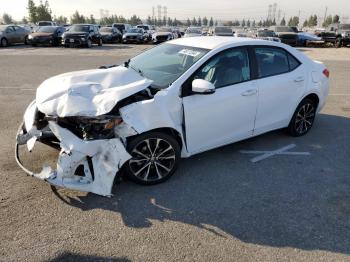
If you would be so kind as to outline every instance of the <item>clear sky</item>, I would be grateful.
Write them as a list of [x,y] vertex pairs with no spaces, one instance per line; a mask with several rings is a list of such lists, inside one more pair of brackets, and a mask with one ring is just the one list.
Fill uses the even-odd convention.
[[[232,20],[237,19],[256,19],[254,20],[266,19],[269,4],[277,3],[276,17],[280,8],[282,17],[285,14],[287,18],[299,14],[302,21],[311,14],[316,14],[323,19],[325,12],[326,6],[328,6],[328,14],[338,14],[342,17],[348,17],[348,22],[350,22],[350,0],[284,0],[256,0],[254,1],[240,0],[144,0],[48,0],[54,15],[58,16],[62,15],[70,17],[75,10],[85,15],[93,14],[96,18],[100,18],[100,9],[109,10],[109,14],[113,14],[122,15],[128,17],[134,14],[144,18],[152,14],[152,6],[167,6],[168,10],[168,16],[179,19],[184,19],[188,17],[199,16],[212,16],[216,19]],[[18,20],[27,15],[27,0],[0,0],[0,16],[5,12],[8,13]],[[40,0],[33,0],[37,5]],[[155,13],[157,16],[157,8],[155,8]]]

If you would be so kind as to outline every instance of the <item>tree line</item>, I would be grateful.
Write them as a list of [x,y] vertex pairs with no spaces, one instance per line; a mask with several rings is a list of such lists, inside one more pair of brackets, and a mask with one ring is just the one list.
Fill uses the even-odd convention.
[[[28,0],[27,11],[28,9],[28,17],[22,17],[24,18],[20,21],[25,24],[29,22],[34,23],[41,21],[54,21],[59,24],[67,24],[69,20],[70,24],[83,23],[89,23],[94,24],[98,22],[93,15],[85,16],[77,11],[76,10],[70,18],[63,16],[53,16],[48,0],[44,2],[40,0],[38,5],[35,4],[34,0]],[[165,17],[165,16],[161,19],[153,18],[148,16],[146,20],[147,24],[159,26],[209,26],[209,27],[218,25],[218,21],[214,21],[213,17],[208,18],[206,17],[199,17],[187,18],[187,20],[181,21],[175,18]],[[257,27],[267,27],[277,25],[276,20],[261,20],[257,22],[254,19],[253,21],[244,19],[240,21],[236,20],[228,21],[223,24],[226,26]],[[112,15],[111,16],[102,18],[98,20],[99,24],[104,25],[109,25],[115,23],[127,23],[133,25],[141,24],[142,20],[136,15],[131,16],[130,18],[125,18],[124,16]],[[298,16],[293,16],[288,20],[288,24],[284,16],[278,24],[282,26],[293,26],[298,27],[300,23]],[[318,25],[318,19],[317,15],[312,15],[307,19],[305,20],[302,26],[305,27],[314,27]],[[339,23],[340,19],[339,15],[329,15],[323,21],[322,26],[326,27],[333,23]],[[2,17],[2,23],[6,24],[10,24],[15,22],[11,15],[4,13]]]

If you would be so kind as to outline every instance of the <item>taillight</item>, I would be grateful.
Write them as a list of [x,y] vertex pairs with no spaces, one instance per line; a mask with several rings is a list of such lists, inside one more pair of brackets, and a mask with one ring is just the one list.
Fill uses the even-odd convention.
[[330,73],[328,69],[324,69],[323,73],[328,79],[330,75]]

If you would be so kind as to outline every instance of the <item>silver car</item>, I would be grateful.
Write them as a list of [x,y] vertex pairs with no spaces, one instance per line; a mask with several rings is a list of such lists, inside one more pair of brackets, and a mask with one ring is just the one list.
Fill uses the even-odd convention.
[[27,44],[28,34],[29,36],[30,32],[24,28],[16,25],[0,25],[0,46],[5,47],[9,45],[10,44],[19,43],[23,43]]

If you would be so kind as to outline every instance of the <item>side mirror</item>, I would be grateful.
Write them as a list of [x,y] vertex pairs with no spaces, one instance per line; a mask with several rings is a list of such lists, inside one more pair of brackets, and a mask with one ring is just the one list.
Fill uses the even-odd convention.
[[192,83],[192,92],[196,93],[197,94],[211,94],[215,93],[215,86],[210,82],[206,80],[200,79],[195,79]]

